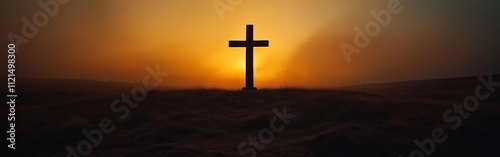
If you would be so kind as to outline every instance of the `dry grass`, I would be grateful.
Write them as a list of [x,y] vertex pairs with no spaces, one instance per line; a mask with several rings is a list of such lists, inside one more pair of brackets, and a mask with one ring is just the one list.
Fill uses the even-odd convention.
[[238,156],[237,147],[239,143],[246,140],[248,135],[256,135],[259,130],[269,126],[269,121],[273,116],[272,108],[280,110],[287,105],[288,112],[298,115],[283,132],[277,133],[274,139],[258,156],[396,156],[402,154],[406,157],[410,151],[417,148],[413,142],[416,138],[430,138],[431,129],[442,126],[449,134],[449,139],[446,143],[438,145],[434,156],[498,156],[500,141],[498,121],[500,121],[499,93],[482,103],[480,109],[467,119],[458,131],[451,131],[448,124],[442,121],[442,113],[456,102],[461,102],[465,96],[474,92],[474,85],[478,84],[474,78],[463,78],[457,81],[441,80],[350,87],[343,89],[285,89],[263,90],[252,92],[210,89],[151,91],[146,100],[140,103],[138,108],[131,110],[129,117],[122,121],[118,119],[119,114],[110,111],[110,103],[122,93],[128,93],[133,85],[106,82],[59,80],[57,85],[52,81],[34,81],[21,88],[23,98],[17,107],[18,117],[18,143],[25,156],[66,156],[65,145],[75,146],[83,138],[82,129],[90,129],[98,127],[98,122],[103,118],[110,117],[117,128],[112,134],[105,135],[103,143],[94,149],[93,156]]

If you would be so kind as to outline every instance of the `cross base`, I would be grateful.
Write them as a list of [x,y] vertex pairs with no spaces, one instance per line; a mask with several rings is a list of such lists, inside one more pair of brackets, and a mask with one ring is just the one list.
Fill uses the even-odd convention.
[[257,90],[257,88],[255,87],[243,87],[242,90],[253,91],[253,90]]

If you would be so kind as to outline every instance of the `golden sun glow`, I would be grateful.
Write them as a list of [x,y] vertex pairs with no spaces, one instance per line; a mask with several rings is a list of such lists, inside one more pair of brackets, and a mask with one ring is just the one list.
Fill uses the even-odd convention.
[[240,65],[241,69],[244,70],[246,69],[246,62],[241,62]]
[[[360,83],[411,79],[421,74],[408,74],[411,70],[424,71],[436,67],[443,67],[439,61],[450,59],[434,58],[432,63],[427,63],[428,56],[437,54],[441,57],[454,56],[453,63],[464,65],[471,58],[476,58],[473,53],[482,41],[470,40],[464,37],[473,36],[474,32],[460,34],[465,38],[457,38],[447,43],[442,43],[438,41],[448,41],[450,32],[446,28],[455,28],[453,24],[433,16],[426,17],[426,21],[415,21],[411,16],[428,16],[409,12],[396,19],[398,27],[383,28],[383,35],[374,40],[369,47],[362,49],[363,54],[353,54],[354,61],[351,65],[346,62],[345,55],[338,46],[342,41],[352,45],[355,35],[354,26],[364,27],[365,23],[373,19],[370,10],[384,8],[379,1],[371,1],[363,4],[352,1],[322,0],[309,1],[299,0],[276,1],[260,0],[246,1],[232,11],[224,13],[224,20],[220,20],[210,1],[169,0],[165,1],[151,0],[133,1],[108,0],[104,1],[79,1],[80,5],[67,5],[64,14],[55,18],[30,43],[23,47],[25,51],[34,51],[39,53],[23,56],[25,75],[36,78],[66,78],[112,80],[126,82],[139,82],[145,74],[144,68],[159,66],[170,75],[164,85],[184,88],[197,87],[218,87],[228,89],[240,89],[245,83],[245,48],[228,48],[228,40],[246,40],[246,24],[254,24],[254,40],[269,40],[269,47],[254,49],[254,71],[255,85],[259,88],[302,85],[307,86],[311,84],[323,87]],[[388,77],[387,72],[402,74],[397,77]],[[419,28],[430,28],[433,24],[444,26],[427,30]],[[22,23],[11,23],[12,27],[18,29]],[[426,62],[408,62],[408,60],[425,60]],[[403,36],[413,38],[406,40],[399,40]],[[454,43],[470,43],[457,46]],[[448,71],[445,69],[436,69],[436,71]],[[429,76],[438,77],[432,72]]]

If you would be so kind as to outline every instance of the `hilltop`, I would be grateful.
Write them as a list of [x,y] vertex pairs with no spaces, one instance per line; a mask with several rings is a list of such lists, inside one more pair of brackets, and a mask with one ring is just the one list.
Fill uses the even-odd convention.
[[[257,156],[360,156],[407,156],[414,150],[419,149],[414,143],[415,139],[423,140],[431,137],[431,132],[436,128],[443,128],[448,137],[446,142],[437,145],[433,156],[454,156],[458,157],[475,156],[493,157],[499,155],[500,139],[498,121],[500,121],[500,92],[496,92],[487,100],[481,101],[479,109],[471,113],[470,118],[464,119],[459,129],[452,131],[450,123],[443,122],[443,113],[457,103],[461,103],[469,95],[473,95],[476,86],[481,84],[475,76],[466,78],[427,80],[354,86],[336,89],[266,89],[252,92],[211,89],[171,90],[156,90],[148,93],[146,99],[130,110],[130,114],[124,120],[118,119],[124,112],[114,112],[110,106],[114,100],[119,99],[122,93],[128,94],[135,84],[120,83],[104,81],[62,80],[32,80],[20,81],[20,101],[17,106],[18,120],[18,146],[25,156],[67,156],[66,146],[76,147],[81,140],[86,138],[82,133],[83,128],[89,130],[99,128],[99,122],[106,117],[112,120],[116,130],[109,134],[105,134],[102,143],[92,149],[92,156],[242,156],[238,151],[238,146],[246,142],[242,150],[255,150]],[[273,131],[273,139],[268,143],[259,140],[259,147],[250,146],[248,136],[258,137],[259,131],[270,127],[272,118],[285,111],[293,116],[280,132]],[[280,126],[284,122],[277,120],[276,125]],[[249,156],[251,151],[246,151],[245,156]],[[497,81],[500,76],[494,75]]]

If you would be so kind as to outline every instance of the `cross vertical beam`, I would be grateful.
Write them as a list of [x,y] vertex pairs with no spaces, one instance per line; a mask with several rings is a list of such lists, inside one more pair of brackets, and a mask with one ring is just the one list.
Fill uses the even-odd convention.
[[245,74],[246,78],[246,86],[241,89],[246,90],[255,90],[258,89],[254,87],[254,68],[253,64],[254,62],[253,55],[253,51],[254,47],[268,47],[269,45],[269,41],[267,40],[254,40],[253,25],[247,25],[246,28],[246,41],[229,41],[229,47],[245,47],[246,49],[246,70]]
[[[256,88],[254,86],[254,67],[253,62],[254,64],[253,51],[254,50],[253,47],[252,48],[251,43],[247,43],[246,50],[246,70],[245,74],[246,78],[246,86],[242,88],[244,89],[242,90],[256,90]],[[246,28],[246,42],[253,41],[253,34],[254,36],[253,29],[253,25],[247,25]]]

